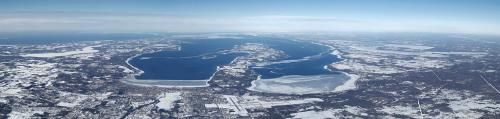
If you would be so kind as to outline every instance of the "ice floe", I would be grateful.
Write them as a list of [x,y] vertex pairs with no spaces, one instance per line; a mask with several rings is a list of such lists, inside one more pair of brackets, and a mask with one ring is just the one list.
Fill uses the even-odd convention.
[[[351,89],[349,88],[353,86],[343,86],[343,88],[335,89],[339,86],[343,85],[350,77],[344,74],[332,74],[330,75],[317,75],[307,76],[293,75],[285,76],[277,78],[269,79],[259,79],[252,82],[253,86],[248,89],[251,90],[265,92],[275,93],[292,94],[300,94],[317,93],[332,92],[336,90],[341,91],[339,90]],[[347,85],[353,85],[351,83]]]
[[353,74],[344,73],[344,74],[349,76],[350,78],[341,85],[337,86],[334,90],[334,92],[339,92],[343,91],[352,90],[357,88],[356,83],[356,81],[361,77],[357,76],[359,75]]

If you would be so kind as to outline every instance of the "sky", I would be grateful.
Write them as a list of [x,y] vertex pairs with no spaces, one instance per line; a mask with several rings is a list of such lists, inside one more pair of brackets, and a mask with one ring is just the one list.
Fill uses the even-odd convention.
[[104,0],[0,0],[0,32],[63,31],[102,32],[340,32],[436,32],[482,34],[500,34],[500,0]]

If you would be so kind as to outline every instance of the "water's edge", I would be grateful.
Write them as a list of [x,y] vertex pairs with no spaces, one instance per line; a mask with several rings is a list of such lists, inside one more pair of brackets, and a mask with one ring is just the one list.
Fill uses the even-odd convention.
[[[142,79],[136,79],[135,77],[140,75],[144,73],[145,72],[136,67],[130,64],[129,61],[134,58],[138,57],[144,54],[138,54],[132,57],[131,57],[126,60],[126,64],[133,68],[133,73],[132,73],[125,78],[122,82],[133,85],[149,87],[164,87],[168,88],[177,87],[205,87],[209,86],[208,82],[212,79],[213,75],[219,71],[219,67],[212,75],[209,79],[199,80],[160,80],[154,79],[155,80]],[[355,74],[351,74],[346,72],[340,71],[334,71],[340,73],[342,74],[340,75],[344,75],[348,77],[347,79],[343,79],[344,81],[341,85],[335,86],[337,87],[333,90],[327,92],[340,92],[348,90],[351,90],[356,88],[355,82],[359,79],[359,76]],[[327,45],[319,43],[315,43],[313,44],[321,45],[329,47],[331,52],[332,52],[332,55],[336,55],[341,61],[336,62],[332,63],[333,64],[346,60],[341,57],[340,54],[334,53],[338,50],[333,47],[328,45]],[[253,81],[252,82],[252,86],[247,89],[249,90],[263,92],[267,92],[264,90],[259,90],[255,88],[257,84],[255,83],[258,81],[262,80],[260,77]],[[326,69],[332,71],[326,67],[332,64],[324,65]],[[294,93],[297,94],[307,94],[305,93]],[[316,93],[318,92],[314,92],[312,93]],[[268,80],[270,79],[265,79]]]

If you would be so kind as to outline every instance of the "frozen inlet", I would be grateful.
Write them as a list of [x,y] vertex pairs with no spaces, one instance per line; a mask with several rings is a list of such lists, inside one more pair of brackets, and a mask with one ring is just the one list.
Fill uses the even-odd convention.
[[252,82],[252,87],[247,88],[250,90],[264,92],[274,93],[293,94],[307,94],[314,93],[335,92],[342,91],[351,89],[355,88],[355,82],[359,77],[345,73],[339,73],[341,74],[318,75],[307,76],[295,75],[284,76],[282,77],[270,79],[259,79]]

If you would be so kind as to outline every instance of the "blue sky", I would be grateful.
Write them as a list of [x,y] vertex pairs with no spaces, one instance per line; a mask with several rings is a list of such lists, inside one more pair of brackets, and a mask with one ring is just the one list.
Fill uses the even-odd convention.
[[500,0],[494,0],[204,0],[108,0],[104,1],[99,0],[0,0],[0,31],[86,31],[109,32],[324,32],[347,31],[376,32],[447,32],[493,34],[500,34]]

